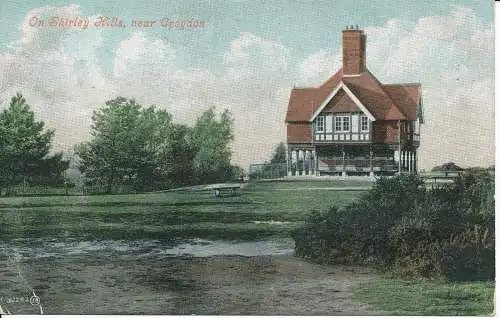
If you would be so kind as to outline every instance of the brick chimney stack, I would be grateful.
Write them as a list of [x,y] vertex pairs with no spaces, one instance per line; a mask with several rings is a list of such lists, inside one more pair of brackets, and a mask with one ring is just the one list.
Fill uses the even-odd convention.
[[358,29],[360,28],[357,25],[355,29],[351,24],[350,29],[348,25],[342,32],[343,36],[343,75],[355,75],[360,74],[365,71],[366,63],[366,36],[363,31]]

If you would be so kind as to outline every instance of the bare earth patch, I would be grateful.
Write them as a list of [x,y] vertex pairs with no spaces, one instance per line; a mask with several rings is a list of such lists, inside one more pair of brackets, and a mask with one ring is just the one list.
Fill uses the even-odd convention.
[[[164,314],[281,315],[373,315],[384,314],[354,300],[351,290],[356,285],[370,281],[377,277],[373,270],[358,267],[326,266],[315,264],[290,256],[268,256],[246,257],[241,256],[185,257],[170,257],[156,258],[133,257],[129,258],[93,256],[87,257],[67,257],[60,259],[37,259],[21,264],[24,275],[40,297],[46,314],[136,314],[157,315]],[[7,304],[10,311],[17,314],[36,314],[38,309],[28,304]],[[15,288],[20,286],[17,277],[6,277],[5,273],[0,273],[0,279],[8,279],[12,288],[4,290],[5,294],[20,295],[25,293]]]
[[271,315],[373,315],[378,313],[362,304],[354,301],[350,289],[355,285],[369,281],[377,277],[371,269],[337,266],[324,266],[313,264],[291,256],[263,256],[255,257],[221,256],[216,257],[189,259],[177,259],[162,270],[156,273],[164,278],[170,274],[178,280],[185,281],[190,280],[192,285],[186,288],[181,300],[176,307],[175,314]]

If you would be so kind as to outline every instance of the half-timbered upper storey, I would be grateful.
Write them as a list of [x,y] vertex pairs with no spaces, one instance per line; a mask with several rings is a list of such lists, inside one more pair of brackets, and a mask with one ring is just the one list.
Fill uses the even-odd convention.
[[392,144],[401,142],[401,138],[406,142],[411,142],[417,147],[420,130],[420,124],[423,123],[421,89],[421,84],[381,84],[365,66],[365,51],[366,37],[362,30],[347,29],[343,31],[343,67],[339,70],[322,85],[315,88],[294,88],[291,93],[286,117],[287,129],[287,144],[294,144],[365,143]]

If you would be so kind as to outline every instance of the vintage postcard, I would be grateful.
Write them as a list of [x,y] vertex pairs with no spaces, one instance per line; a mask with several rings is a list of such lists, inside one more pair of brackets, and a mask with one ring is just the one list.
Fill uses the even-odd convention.
[[455,315],[482,316],[494,314],[495,282],[494,29],[493,2],[473,0],[433,1],[308,1],[186,0],[180,1],[2,0],[0,38],[0,314],[98,315]]

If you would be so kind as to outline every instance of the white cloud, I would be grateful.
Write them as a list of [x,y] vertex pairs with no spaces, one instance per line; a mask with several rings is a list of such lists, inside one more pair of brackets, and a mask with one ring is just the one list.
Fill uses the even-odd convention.
[[36,113],[48,126],[56,129],[55,144],[55,149],[65,149],[74,144],[81,141],[88,135],[92,110],[101,105],[104,98],[113,96],[115,88],[104,76],[99,66],[96,54],[102,43],[101,31],[94,29],[81,30],[53,27],[33,27],[29,25],[29,21],[34,15],[43,18],[49,18],[55,16],[70,18],[83,17],[77,4],[60,7],[47,7],[31,9],[26,15],[21,26],[22,35],[20,39],[10,44],[11,52],[0,53],[0,99],[2,106],[6,105],[15,92],[22,92]]
[[175,56],[174,50],[169,45],[162,40],[157,39],[152,41],[146,38],[142,32],[134,32],[130,39],[121,41],[117,50],[114,62],[114,74],[119,77],[132,76],[151,77],[163,75],[157,71],[169,69]]
[[334,74],[342,65],[342,58],[340,54],[333,56],[329,54],[326,51],[322,50],[305,59],[299,66],[299,77],[300,81],[297,85],[304,86],[313,86],[313,87],[321,85],[324,80]]

